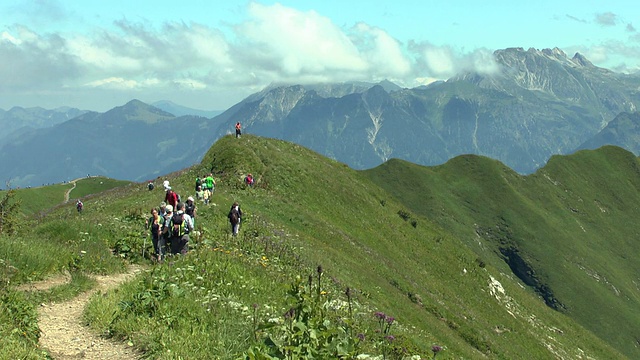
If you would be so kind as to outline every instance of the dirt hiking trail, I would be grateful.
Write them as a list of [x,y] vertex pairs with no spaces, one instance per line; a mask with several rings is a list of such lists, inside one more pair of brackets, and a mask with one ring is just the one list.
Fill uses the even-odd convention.
[[[132,360],[141,358],[141,354],[132,347],[124,343],[104,338],[82,323],[82,313],[92,295],[112,289],[132,278],[138,273],[142,271],[141,267],[133,265],[129,267],[127,273],[104,276],[94,276],[98,284],[96,288],[68,301],[57,303],[42,304],[39,310],[39,321],[41,333],[40,340],[40,346],[49,352],[52,358],[58,360],[85,359],[93,360],[110,359]],[[50,284],[31,284],[28,289],[44,289],[49,285],[59,285],[61,279],[52,279],[43,281]]]

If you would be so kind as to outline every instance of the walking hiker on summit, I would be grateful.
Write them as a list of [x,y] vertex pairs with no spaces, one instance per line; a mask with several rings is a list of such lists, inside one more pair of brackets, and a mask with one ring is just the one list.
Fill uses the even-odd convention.
[[235,126],[236,135],[236,139],[237,138],[241,137],[241,126],[240,122],[237,122]]

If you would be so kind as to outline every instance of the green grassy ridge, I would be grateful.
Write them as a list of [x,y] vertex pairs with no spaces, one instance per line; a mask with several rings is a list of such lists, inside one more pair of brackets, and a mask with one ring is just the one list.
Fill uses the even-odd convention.
[[[340,299],[346,285],[355,290],[357,301],[363,304],[362,317],[371,317],[373,311],[382,311],[398,319],[397,336],[426,357],[432,344],[444,345],[446,349],[438,358],[576,358],[587,355],[596,358],[625,358],[620,354],[562,314],[550,310],[505,269],[482,259],[446,227],[408,210],[409,206],[395,201],[391,193],[377,186],[364,174],[295,144],[248,135],[238,139],[228,136],[215,143],[199,165],[157,179],[168,179],[183,198],[192,193],[195,177],[212,170],[218,183],[211,207],[200,205],[198,221],[205,239],[195,239],[192,254],[170,266],[160,266],[146,274],[135,283],[92,303],[89,318],[97,328],[134,341],[136,345],[151,351],[160,358],[188,357],[199,351],[221,354],[221,358],[234,358],[238,350],[249,347],[247,315],[231,311],[217,326],[216,318],[194,310],[195,302],[183,301],[185,296],[202,299],[198,289],[184,288],[184,295],[171,295],[166,304],[176,305],[151,317],[146,313],[117,320],[99,314],[112,314],[121,302],[130,303],[139,295],[144,297],[158,272],[180,288],[177,268],[213,272],[204,290],[219,293],[244,305],[267,304],[276,308],[271,315],[282,316],[285,304],[279,291],[297,276],[313,274],[316,265],[323,265],[330,295]],[[136,250],[121,255],[138,262],[145,234],[142,224],[150,208],[158,205],[164,196],[162,190],[147,191],[145,184],[132,184],[86,199],[84,214],[76,214],[72,204],[56,209],[24,239],[34,241],[53,233],[75,265],[90,272],[108,273],[118,271],[121,263],[104,258],[104,252],[124,244]],[[239,240],[229,237],[227,211],[232,201],[239,201],[246,215]],[[245,330],[225,335],[223,330],[210,341],[195,341],[198,349],[191,350],[179,340],[185,332],[199,340],[234,325]],[[186,330],[174,322],[166,323],[177,313],[191,324],[198,324],[197,331]],[[255,188],[245,188],[241,177],[251,171],[257,180]],[[492,277],[501,283],[505,293],[491,294]],[[239,247],[254,249],[243,256],[230,256]],[[271,260],[262,272],[262,251]],[[249,276],[250,292],[239,286]],[[223,311],[225,307],[218,302],[212,311]],[[404,211],[411,221],[402,219],[398,211]],[[222,253],[212,249],[228,249],[230,253]],[[224,287],[228,278],[234,286]],[[149,329],[158,329],[158,337]]]
[[[426,219],[420,219],[416,230],[395,213],[405,206],[392,202],[390,196],[347,167],[294,144],[246,136],[239,141],[231,137],[224,138],[217,142],[203,159],[203,167],[231,175],[221,181],[231,188],[242,187],[238,183],[242,173],[251,171],[258,180],[257,189],[267,183],[266,193],[254,192],[233,194],[246,206],[293,230],[307,233],[308,257],[334,271],[341,277],[351,278],[351,285],[360,289],[376,288],[379,302],[397,305],[407,318],[416,317],[414,305],[407,299],[407,291],[422,294],[440,294],[418,280],[431,277],[434,272],[447,279],[456,278],[465,267],[471,272],[476,266],[475,256],[456,241],[439,250],[434,239],[449,238],[442,230],[434,230]],[[452,300],[445,311],[454,317],[469,307],[467,298],[462,299],[454,292],[443,290]],[[484,291],[485,282],[471,286],[479,293]],[[416,234],[411,232],[422,232],[417,238],[432,239],[431,243],[416,240]],[[453,269],[449,264],[458,263],[464,258],[464,265]],[[478,331],[489,339],[493,336],[489,332]],[[369,254],[361,259],[354,254]],[[429,271],[424,267],[427,263],[433,266]],[[433,252],[443,256],[433,259]],[[391,301],[385,294],[394,294]],[[432,319],[427,328],[434,325]],[[386,206],[380,205],[386,199]]]
[[[370,179],[387,189],[414,212],[429,217],[461,238],[484,260],[505,271],[509,271],[499,248],[512,247],[530,267],[539,282],[547,286],[561,305],[559,309],[632,358],[639,356],[636,344],[639,332],[637,280],[638,266],[631,256],[639,251],[635,236],[637,228],[632,225],[640,214],[638,208],[640,182],[638,158],[618,147],[604,147],[595,151],[582,151],[569,156],[554,156],[545,167],[530,176],[520,176],[501,164],[485,158],[473,156],[458,157],[441,166],[428,168],[395,160],[365,172]],[[405,186],[392,185],[402,181]]]
[[23,215],[29,216],[49,209],[64,203],[66,191],[69,191],[69,199],[74,199],[81,198],[129,184],[131,181],[120,180],[100,176],[96,177],[82,178],[75,181],[75,189],[71,182],[30,188],[15,189],[16,200],[20,201],[20,210]]

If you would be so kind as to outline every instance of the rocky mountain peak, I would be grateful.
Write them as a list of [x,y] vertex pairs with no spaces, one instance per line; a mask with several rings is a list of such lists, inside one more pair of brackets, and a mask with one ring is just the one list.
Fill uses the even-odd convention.
[[585,57],[581,54],[580,53],[576,53],[572,59],[572,61],[578,65],[588,67],[594,67],[594,65]]

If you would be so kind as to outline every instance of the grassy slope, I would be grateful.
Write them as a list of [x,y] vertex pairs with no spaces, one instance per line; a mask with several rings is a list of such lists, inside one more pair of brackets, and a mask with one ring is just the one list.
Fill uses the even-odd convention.
[[[212,206],[200,206],[198,223],[205,236],[193,240],[194,250],[179,266],[157,266],[142,279],[121,291],[96,300],[87,316],[99,329],[133,339],[136,344],[162,357],[190,356],[188,351],[208,351],[224,358],[232,358],[252,344],[243,331],[247,316],[217,306],[212,312],[202,311],[202,293],[218,294],[243,304],[270,304],[277,315],[282,313],[284,285],[299,275],[304,277],[320,264],[331,281],[331,294],[338,298],[346,285],[353,288],[365,315],[381,310],[398,320],[398,336],[426,357],[432,344],[443,344],[447,350],[437,358],[522,358],[551,359],[559,357],[625,358],[562,314],[551,310],[519,282],[501,262],[491,261],[489,252],[479,257],[463,239],[475,238],[472,217],[462,218],[472,207],[482,186],[491,187],[500,165],[490,161],[474,169],[479,183],[461,178],[455,167],[425,170],[433,178],[419,190],[431,201],[439,197],[453,205],[459,200],[433,191],[432,183],[439,182],[442,190],[470,196],[463,206],[434,206],[439,215],[428,218],[418,215],[420,202],[415,195],[403,205],[391,196],[400,194],[397,185],[388,192],[370,182],[368,173],[358,172],[294,144],[251,136],[238,139],[228,136],[215,143],[200,165],[166,177],[183,197],[191,193],[195,177],[213,169],[218,183]],[[33,230],[32,240],[54,232],[56,243],[64,243],[76,265],[93,272],[115,271],[104,253],[109,248],[116,248],[126,258],[139,259],[144,239],[142,224],[148,210],[162,200],[162,191],[147,191],[145,184],[132,184],[85,201],[85,212],[78,216],[71,205],[58,209]],[[175,288],[150,315],[144,311],[108,318],[123,304],[137,304],[134,300],[158,294],[158,278]],[[239,201],[246,215],[240,239],[229,238],[226,213],[232,201]],[[208,275],[194,279],[182,290],[179,278],[185,276],[185,270]],[[242,183],[242,176],[251,171],[257,179],[256,189],[246,189]],[[472,233],[458,233],[457,222],[466,222]],[[185,330],[179,329],[175,314],[191,325]],[[194,342],[180,344],[181,331],[185,331]],[[504,197],[491,205],[498,210],[503,203]],[[479,223],[485,218],[484,212],[476,209]],[[502,215],[508,220],[512,214],[507,208]],[[65,219],[65,229],[60,229],[58,219]],[[412,185],[395,179],[404,189]],[[500,282],[504,293],[491,286]],[[418,175],[423,168],[409,166]],[[507,174],[509,178],[520,180],[516,174]],[[172,304],[173,308],[167,309],[161,304]],[[411,220],[405,222],[399,211]],[[192,282],[201,282],[199,289]]]
[[[200,223],[217,230],[209,231],[214,235],[226,227],[226,211],[233,200],[239,201],[245,212],[260,218],[292,235],[288,239],[309,265],[320,264],[344,286],[355,288],[376,309],[394,315],[406,329],[416,328],[411,340],[421,348],[427,350],[432,343],[444,343],[454,357],[477,357],[483,353],[495,358],[520,358],[525,354],[539,359],[556,357],[548,348],[553,348],[557,353],[572,357],[581,351],[586,351],[595,357],[616,356],[614,352],[560,314],[547,309],[538,299],[522,288],[506,273],[489,266],[480,267],[475,254],[460,241],[426,219],[412,215],[418,221],[415,228],[397,214],[406,208],[393,200],[391,196],[352,169],[294,144],[245,135],[240,141],[228,136],[220,139],[205,156],[201,166],[188,170],[183,177],[170,180],[181,193],[189,192],[196,174],[201,174],[213,169],[219,179],[214,201],[220,204],[221,211],[202,212]],[[490,293],[489,283],[492,277],[500,281],[506,290],[507,295],[500,303]],[[256,189],[243,189],[241,178],[248,172],[252,172],[258,181]],[[144,197],[145,208],[157,204],[157,195]],[[531,314],[536,318],[532,326]]]
[[605,147],[595,151],[583,151],[570,156],[552,158],[544,168],[529,176],[520,176],[497,162],[482,157],[466,156],[455,158],[443,166],[428,168],[395,160],[365,173],[378,184],[387,189],[416,213],[426,216],[456,234],[484,260],[507,272],[506,258],[500,254],[500,248],[512,247],[528,263],[536,279],[550,289],[561,310],[632,358],[640,356],[636,341],[640,333],[639,294],[637,283],[638,265],[631,255],[639,252],[635,235],[639,230],[633,225],[639,215],[640,166],[633,154],[616,147]]
[[129,181],[118,180],[104,177],[94,177],[90,178],[80,179],[76,182],[76,187],[73,189],[73,184],[69,183],[52,185],[32,188],[16,189],[16,200],[20,200],[20,211],[26,215],[32,215],[43,210],[47,210],[64,202],[66,192],[71,190],[69,194],[70,199],[82,198],[89,195],[96,194],[111,189],[126,185],[130,183]]

